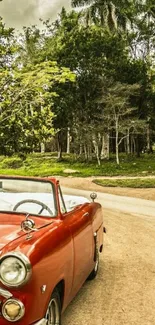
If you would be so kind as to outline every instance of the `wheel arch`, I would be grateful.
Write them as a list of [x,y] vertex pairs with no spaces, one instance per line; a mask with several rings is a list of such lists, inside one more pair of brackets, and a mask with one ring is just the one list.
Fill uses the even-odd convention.
[[63,279],[59,281],[55,287],[53,291],[56,290],[58,290],[60,296],[61,306],[61,310],[63,307],[64,299],[65,287],[65,283],[64,279]]

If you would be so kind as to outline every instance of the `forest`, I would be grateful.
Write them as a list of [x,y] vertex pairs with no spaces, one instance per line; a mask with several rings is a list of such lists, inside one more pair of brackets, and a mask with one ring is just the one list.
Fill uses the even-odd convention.
[[33,153],[46,152],[58,152],[58,157],[61,161],[63,152],[76,154],[77,159],[83,156],[86,161],[96,160],[99,166],[102,161],[108,160],[111,154],[115,156],[116,164],[120,165],[120,153],[130,156],[139,156],[144,153],[153,154],[155,139],[155,7],[154,0],[72,0],[72,9],[69,13],[63,7],[54,23],[50,18],[45,21],[41,20],[42,27],[36,25],[23,28],[20,33],[15,29],[6,27],[1,16],[0,21],[0,155],[9,156],[21,154],[25,155]]

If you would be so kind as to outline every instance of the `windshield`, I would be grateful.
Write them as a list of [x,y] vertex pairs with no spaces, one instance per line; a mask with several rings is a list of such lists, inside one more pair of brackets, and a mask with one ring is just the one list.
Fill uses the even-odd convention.
[[51,182],[45,181],[36,180],[7,178],[0,178],[0,211],[10,212],[27,213],[35,215],[39,215],[52,217],[56,216],[56,207],[55,202],[54,187]]

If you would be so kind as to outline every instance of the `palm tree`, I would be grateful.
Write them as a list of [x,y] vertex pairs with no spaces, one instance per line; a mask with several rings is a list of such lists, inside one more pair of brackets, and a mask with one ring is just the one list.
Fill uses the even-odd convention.
[[85,12],[86,16],[87,24],[89,24],[92,22],[103,27],[108,27],[110,31],[120,28],[124,30],[128,29],[127,28],[127,25],[130,20],[131,23],[132,17],[130,9],[132,4],[130,0],[122,1],[124,0],[112,0],[114,1],[108,0],[72,0],[72,6],[75,7],[84,7],[81,9]]

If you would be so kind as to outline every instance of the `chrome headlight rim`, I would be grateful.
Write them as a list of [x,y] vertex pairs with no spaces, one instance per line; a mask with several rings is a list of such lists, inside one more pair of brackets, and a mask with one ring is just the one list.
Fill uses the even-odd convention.
[[7,253],[0,258],[0,265],[6,259],[12,257],[16,258],[22,263],[25,268],[26,272],[26,275],[23,281],[22,281],[17,284],[11,284],[3,279],[0,272],[0,280],[2,284],[10,288],[15,288],[23,286],[30,280],[32,273],[32,268],[31,263],[27,256],[20,252],[11,252]]
[[[11,299],[6,300],[4,304],[2,306],[2,315],[4,318],[6,320],[10,322],[16,322],[22,319],[25,314],[25,307],[23,303],[19,300],[14,298],[9,298]],[[10,318],[7,314],[5,310],[6,305],[8,305],[9,304],[18,304],[20,308],[20,312],[19,314],[14,320]]]

